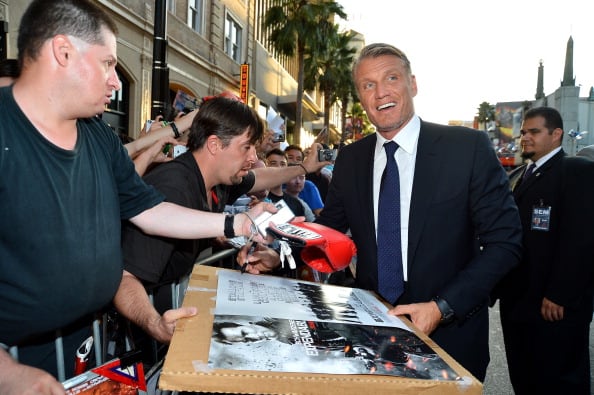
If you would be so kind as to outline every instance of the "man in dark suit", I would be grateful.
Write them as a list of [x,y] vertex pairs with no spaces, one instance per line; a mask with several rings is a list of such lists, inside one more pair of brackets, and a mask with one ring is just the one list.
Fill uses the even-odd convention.
[[513,200],[506,173],[501,166],[485,133],[461,127],[450,127],[424,122],[414,112],[413,98],[417,92],[416,80],[405,54],[388,44],[371,44],[363,49],[353,69],[354,80],[362,105],[378,132],[343,148],[337,157],[324,211],[317,222],[342,231],[350,230],[357,249],[356,286],[380,292],[377,283],[383,279],[378,273],[378,249],[376,241],[377,227],[379,190],[387,158],[383,145],[385,141],[395,141],[399,147],[394,155],[399,169],[401,240],[392,241],[401,247],[404,292],[395,300],[386,300],[397,307],[389,311],[394,315],[408,315],[413,323],[480,380],[484,379],[489,360],[488,341],[488,303],[491,289],[520,259],[521,228],[517,208]]
[[590,394],[589,331],[593,308],[594,234],[592,227],[594,220],[594,163],[584,158],[566,156],[562,149],[563,123],[559,112],[553,108],[541,107],[525,112],[521,133],[522,156],[530,161],[528,165],[520,167],[510,174],[510,180],[522,220],[524,253],[521,263],[509,273],[497,288],[500,299],[500,311],[510,377],[516,394]]

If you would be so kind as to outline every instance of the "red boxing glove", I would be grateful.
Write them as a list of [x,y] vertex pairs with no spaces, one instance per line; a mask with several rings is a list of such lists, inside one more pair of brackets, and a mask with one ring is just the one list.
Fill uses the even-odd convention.
[[271,225],[267,230],[271,235],[277,239],[285,241],[294,246],[303,247],[301,257],[306,264],[317,271],[325,273],[330,273],[341,270],[347,267],[356,253],[356,248],[354,242],[345,234],[323,225],[306,222],[294,222],[275,225]]

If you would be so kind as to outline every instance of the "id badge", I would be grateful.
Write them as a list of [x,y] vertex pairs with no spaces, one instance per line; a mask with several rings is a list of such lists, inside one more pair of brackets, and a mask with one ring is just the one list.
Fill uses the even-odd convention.
[[534,206],[532,210],[531,230],[544,231],[549,231],[551,210],[551,206],[539,205],[541,206]]

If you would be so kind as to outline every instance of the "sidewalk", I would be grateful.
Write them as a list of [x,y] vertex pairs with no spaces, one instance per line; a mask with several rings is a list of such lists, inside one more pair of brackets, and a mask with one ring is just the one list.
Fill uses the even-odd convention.
[[[497,301],[494,307],[489,309],[490,333],[489,339],[491,360],[487,372],[483,388],[483,395],[513,395],[513,390],[509,378],[506,361],[499,315],[499,305]],[[594,324],[591,324],[590,337],[590,359],[591,369],[594,369]],[[593,382],[591,394],[594,395],[594,375],[592,375]]]

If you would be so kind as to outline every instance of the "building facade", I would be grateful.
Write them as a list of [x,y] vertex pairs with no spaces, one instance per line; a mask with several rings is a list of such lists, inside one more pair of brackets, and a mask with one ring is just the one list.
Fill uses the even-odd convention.
[[594,144],[594,87],[589,87],[587,96],[580,97],[581,85],[576,85],[576,78],[573,72],[573,38],[569,37],[567,44],[564,71],[559,87],[553,92],[547,95],[543,89],[544,83],[544,67],[541,61],[538,69],[537,84],[535,99],[531,100],[503,103],[497,103],[498,123],[504,131],[508,127],[508,138],[518,141],[523,109],[542,106],[553,107],[559,111],[563,119],[564,127],[563,148],[566,153],[573,156],[583,147]]
[[[296,79],[297,67],[295,60],[276,57],[267,42],[262,22],[271,0],[95,0],[115,20],[119,30],[117,41],[118,47],[118,71],[122,84],[122,90],[114,93],[111,104],[102,117],[117,132],[136,137],[146,121],[151,118],[153,59],[153,43],[155,19],[161,17],[154,12],[160,1],[166,2],[166,64],[168,68],[169,93],[171,102],[179,91],[198,99],[228,91],[240,96],[242,64],[249,67],[247,82],[247,103],[265,119],[269,108],[280,114],[289,123],[294,120],[297,85]],[[0,45],[0,58],[17,58],[16,40],[20,18],[31,0],[0,0]],[[310,144],[318,130],[323,112],[323,98],[315,92],[305,92],[303,103],[303,128],[299,140],[304,147]],[[331,111],[331,123],[340,130],[340,111]],[[290,126],[287,130],[287,139],[290,143],[294,138]]]

